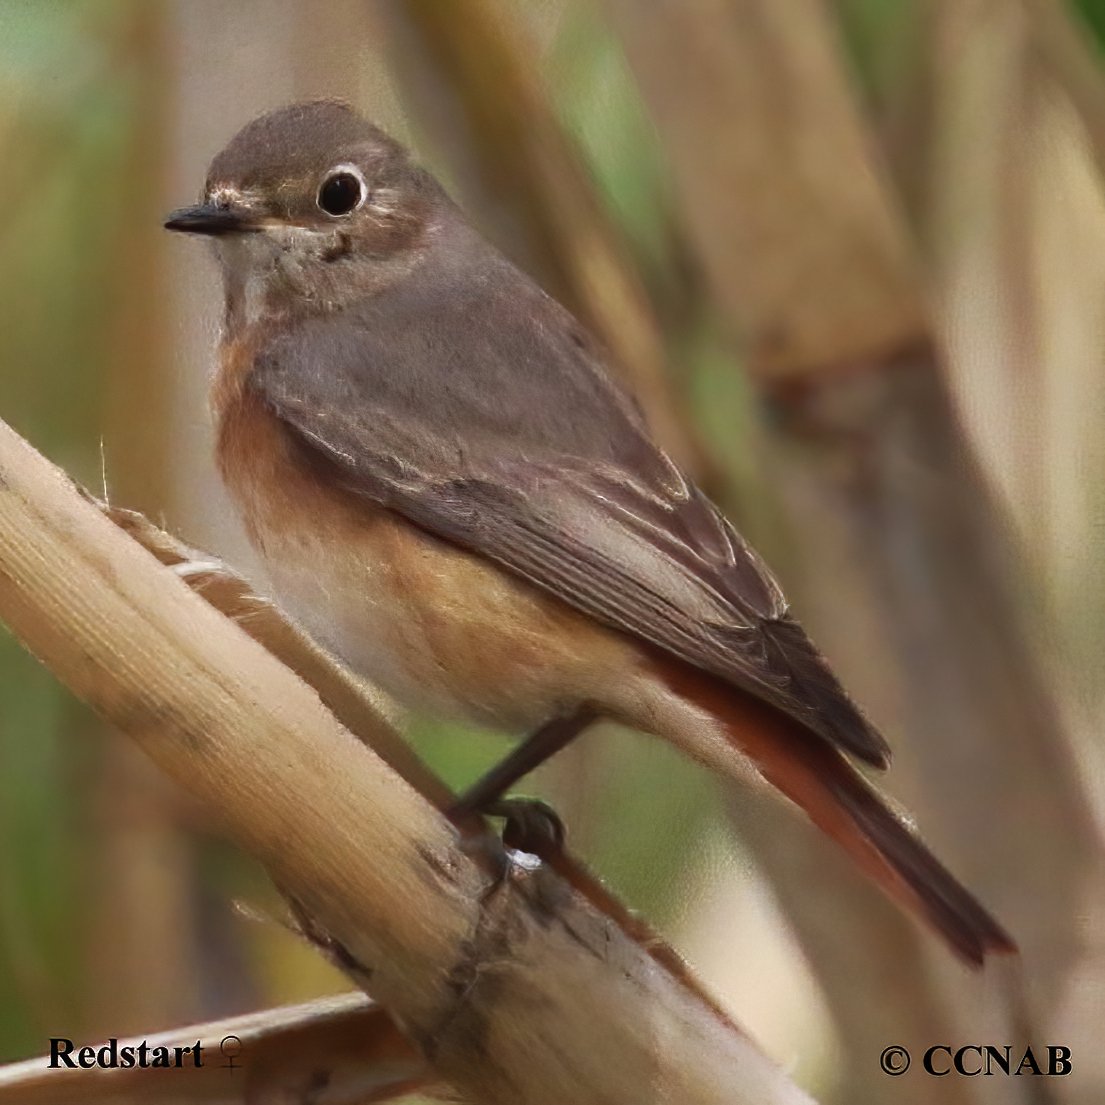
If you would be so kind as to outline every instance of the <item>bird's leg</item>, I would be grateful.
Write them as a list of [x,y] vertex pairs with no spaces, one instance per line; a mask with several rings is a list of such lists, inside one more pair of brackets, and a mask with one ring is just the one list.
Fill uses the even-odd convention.
[[581,707],[571,714],[552,719],[530,735],[459,798],[448,811],[449,818],[459,826],[476,813],[506,819],[503,841],[509,847],[541,856],[560,849],[564,838],[563,824],[550,806],[537,800],[520,798],[504,799],[505,793],[518,781],[567,745],[597,718],[597,712],[588,707]]

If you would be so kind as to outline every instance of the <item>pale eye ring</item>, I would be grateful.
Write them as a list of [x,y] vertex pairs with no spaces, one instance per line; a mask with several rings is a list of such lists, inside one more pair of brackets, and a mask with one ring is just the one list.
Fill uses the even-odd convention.
[[331,217],[338,218],[348,216],[365,202],[368,192],[363,176],[355,166],[341,165],[330,170],[319,187],[316,199],[318,208]]

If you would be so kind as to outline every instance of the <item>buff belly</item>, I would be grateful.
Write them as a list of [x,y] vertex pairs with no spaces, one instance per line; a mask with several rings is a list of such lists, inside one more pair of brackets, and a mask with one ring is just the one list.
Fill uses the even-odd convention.
[[268,532],[261,542],[278,601],[320,641],[347,664],[407,707],[514,732],[526,731],[588,699],[600,697],[636,663],[630,642],[594,625],[561,604],[478,559],[421,533],[401,520],[381,513],[346,530],[340,541],[324,529]]

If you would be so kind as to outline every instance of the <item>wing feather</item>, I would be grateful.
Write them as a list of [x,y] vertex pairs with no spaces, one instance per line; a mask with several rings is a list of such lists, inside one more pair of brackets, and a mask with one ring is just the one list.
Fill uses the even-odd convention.
[[273,337],[257,361],[249,383],[310,448],[327,457],[346,485],[443,539],[488,558],[599,621],[635,636],[768,702],[835,745],[876,766],[888,762],[888,746],[846,694],[800,626],[789,616],[783,594],[763,564],[712,504],[652,442],[636,407],[608,378],[599,355],[567,313],[503,260],[476,287],[453,278],[444,289],[415,279],[337,315],[325,316]]

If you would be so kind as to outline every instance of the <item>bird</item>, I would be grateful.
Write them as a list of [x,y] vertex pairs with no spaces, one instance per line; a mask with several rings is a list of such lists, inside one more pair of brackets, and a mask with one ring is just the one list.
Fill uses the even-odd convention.
[[721,512],[655,442],[638,404],[617,380],[602,346],[568,311],[480,234],[433,176],[405,148],[343,101],[325,99],[279,107],[247,123],[211,162],[200,203],[172,212],[167,229],[210,237],[222,272],[225,308],[211,397],[218,468],[283,607],[341,661],[406,706],[526,738],[466,796],[469,808],[489,807],[520,777],[600,718],[661,738],[736,785],[772,786],[837,843],[888,896],[925,922],[971,965],[1016,948],[1010,935],[937,859],[863,772],[888,766],[889,745],[845,690],[792,612],[772,573]]

